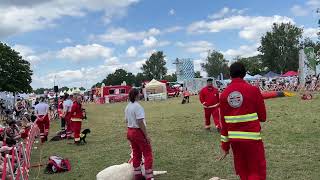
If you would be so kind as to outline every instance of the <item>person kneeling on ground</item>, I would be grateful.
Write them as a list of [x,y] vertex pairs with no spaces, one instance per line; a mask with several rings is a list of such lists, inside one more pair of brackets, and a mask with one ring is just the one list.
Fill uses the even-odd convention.
[[129,93],[129,99],[130,101],[125,110],[125,116],[128,128],[127,133],[127,138],[131,144],[133,155],[133,163],[135,178],[135,180],[139,180],[143,179],[141,168],[142,155],[145,160],[145,176],[146,180],[153,180],[153,158],[150,138],[147,133],[146,127],[145,114],[144,109],[137,101],[139,97],[139,91],[136,89],[132,89]]

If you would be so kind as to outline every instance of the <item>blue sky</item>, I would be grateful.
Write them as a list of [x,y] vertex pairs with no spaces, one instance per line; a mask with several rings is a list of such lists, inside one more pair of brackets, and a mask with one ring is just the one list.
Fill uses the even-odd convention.
[[34,72],[32,86],[36,88],[41,87],[53,87],[54,80],[58,86],[91,86],[119,68],[123,68],[134,73],[138,73],[143,62],[156,50],[162,50],[166,56],[167,65],[170,74],[176,70],[172,63],[175,58],[193,58],[196,70],[201,70],[200,65],[210,49],[221,51],[227,59],[232,59],[236,56],[246,57],[256,55],[261,36],[268,31],[273,23],[290,22],[300,27],[304,27],[304,36],[316,39],[318,17],[315,12],[316,8],[320,6],[320,0],[268,0],[263,1],[251,0],[193,0],[187,1],[181,0],[73,0],[1,0],[0,5],[0,39],[21,53],[23,57],[31,63]]

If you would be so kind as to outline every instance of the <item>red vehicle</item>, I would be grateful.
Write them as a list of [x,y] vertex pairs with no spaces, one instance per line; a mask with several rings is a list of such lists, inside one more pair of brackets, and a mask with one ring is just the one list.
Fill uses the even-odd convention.
[[128,100],[128,94],[132,87],[130,86],[124,86],[118,85],[116,86],[105,86],[102,91],[103,97],[107,97],[109,98],[109,102],[113,103],[114,102],[123,102]]
[[163,80],[159,81],[166,84],[166,86],[168,97],[175,97],[179,96],[180,91],[179,88],[175,87],[172,86],[175,85],[171,83],[166,80]]

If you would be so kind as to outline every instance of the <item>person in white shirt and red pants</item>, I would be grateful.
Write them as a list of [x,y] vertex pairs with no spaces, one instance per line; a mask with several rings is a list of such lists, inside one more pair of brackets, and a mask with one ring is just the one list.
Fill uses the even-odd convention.
[[40,99],[40,103],[35,106],[35,111],[37,118],[36,123],[38,126],[40,130],[40,135],[41,143],[43,143],[48,140],[47,139],[49,131],[50,123],[48,113],[49,109],[49,105],[48,104],[44,102],[44,97],[41,97]]
[[130,143],[132,148],[133,158],[132,162],[134,168],[135,180],[142,180],[143,178],[141,167],[142,156],[144,157],[145,175],[146,180],[153,180],[153,157],[150,138],[147,133],[146,126],[144,109],[137,101],[139,98],[139,91],[136,89],[132,89],[129,93],[129,99],[130,101],[125,110],[125,116],[128,128],[127,133],[127,138]]
[[72,131],[73,127],[72,129],[71,116],[72,116],[71,111],[73,103],[69,94],[65,94],[64,97],[65,99],[63,103],[63,117],[62,115],[64,122],[65,120],[66,127],[66,131],[67,139],[71,139]]

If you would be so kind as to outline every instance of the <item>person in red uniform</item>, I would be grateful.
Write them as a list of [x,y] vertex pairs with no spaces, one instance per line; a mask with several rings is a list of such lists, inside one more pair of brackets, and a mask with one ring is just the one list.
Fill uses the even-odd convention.
[[60,122],[62,123],[61,126],[63,126],[62,129],[66,126],[66,134],[68,139],[71,139],[72,131],[71,114],[71,109],[73,104],[73,100],[72,102],[70,95],[66,93],[67,94],[64,94],[63,110],[63,114],[62,116],[63,120]]
[[221,160],[229,153],[230,145],[232,149],[234,158],[234,165],[236,173],[243,180],[266,180],[266,164],[264,147],[261,136],[261,129],[260,122],[266,121],[266,111],[264,101],[260,91],[258,88],[247,83],[243,79],[246,74],[246,70],[243,64],[237,62],[230,65],[230,75],[232,79],[231,83],[223,92],[220,97],[220,105],[222,129],[221,130],[221,147],[224,153]]
[[125,117],[127,125],[127,138],[130,143],[132,151],[132,162],[134,169],[134,180],[142,180],[143,178],[141,168],[142,158],[144,158],[145,176],[145,180],[153,180],[153,157],[150,137],[147,132],[146,126],[145,113],[144,109],[137,101],[139,98],[139,90],[132,88],[129,93],[129,98],[130,102],[128,104],[125,109]]
[[41,143],[43,143],[48,140],[47,139],[50,125],[49,115],[48,117],[49,106],[48,104],[44,102],[44,97],[41,97],[40,99],[40,103],[35,106],[35,111],[37,118],[36,123],[38,126],[40,130],[40,135]]
[[75,144],[79,145],[80,141],[80,136],[81,126],[83,118],[83,114],[81,100],[82,102],[82,98],[79,94],[79,96],[75,96],[75,101],[73,103],[71,110],[71,121],[74,134],[74,140]]
[[205,116],[205,129],[210,130],[210,121],[212,115],[213,117],[215,126],[218,131],[220,131],[221,126],[220,123],[219,104],[219,93],[218,89],[213,86],[213,79],[209,78],[207,81],[207,86],[202,89],[201,90],[199,94],[200,101],[204,108]]

